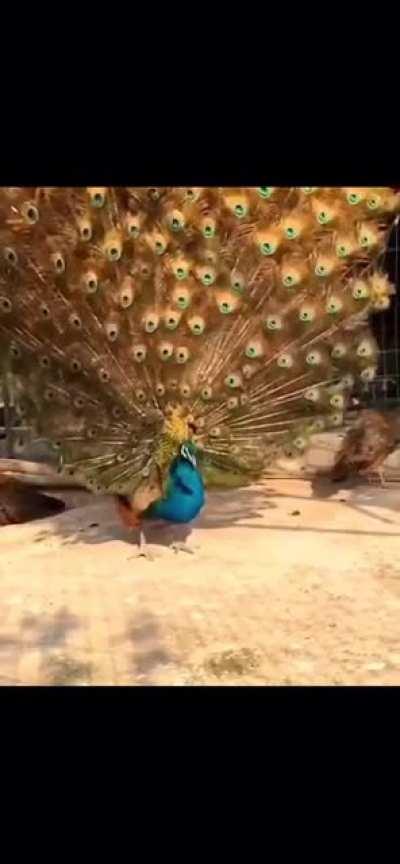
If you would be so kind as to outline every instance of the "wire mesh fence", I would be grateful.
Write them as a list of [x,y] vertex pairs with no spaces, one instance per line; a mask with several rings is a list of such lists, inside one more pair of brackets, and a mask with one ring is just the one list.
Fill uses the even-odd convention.
[[392,298],[391,306],[388,310],[373,317],[371,322],[380,350],[378,373],[374,381],[364,385],[359,394],[362,398],[362,401],[372,407],[394,407],[400,404],[400,220],[397,218],[390,235],[386,250],[381,255],[380,266],[388,275],[395,288],[396,293]]

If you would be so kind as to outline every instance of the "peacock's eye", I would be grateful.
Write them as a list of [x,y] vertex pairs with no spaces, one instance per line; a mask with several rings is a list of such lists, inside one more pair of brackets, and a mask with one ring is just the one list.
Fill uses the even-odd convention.
[[335,298],[331,297],[327,304],[327,310],[328,314],[336,314],[340,312],[343,308],[343,303],[341,299],[339,298]]
[[119,260],[122,254],[122,250],[120,246],[115,244],[112,244],[106,247],[106,254],[109,261],[114,262]]
[[127,227],[129,236],[133,238],[137,238],[139,236],[140,232],[140,227],[139,222],[136,218],[132,218],[128,220],[128,224]]
[[82,366],[80,362],[77,358],[73,358],[70,364],[70,368],[73,373],[77,373],[82,370]]
[[304,396],[306,400],[314,403],[318,401],[320,398],[320,392],[318,388],[311,388],[305,392]]
[[204,319],[199,316],[194,316],[196,317],[191,318],[188,323],[191,330],[194,335],[201,335],[204,331],[205,327],[205,323]]
[[174,266],[173,271],[176,278],[180,281],[181,281],[187,278],[189,274],[188,268],[184,266],[181,264]]
[[97,290],[98,284],[97,276],[93,273],[85,274],[84,282],[86,289],[88,293],[93,293]]
[[14,266],[18,263],[18,258],[17,254],[13,248],[11,247],[5,247],[3,251],[3,254],[6,261],[10,264]]
[[147,316],[144,320],[144,327],[147,333],[153,333],[157,328],[159,324],[159,315],[154,314]]
[[264,199],[268,199],[272,194],[274,190],[274,187],[262,186],[264,187],[259,187],[257,188],[257,192],[260,197]]
[[243,276],[237,271],[233,271],[231,274],[230,281],[232,290],[236,293],[241,294],[245,291],[245,281]]
[[285,286],[285,287],[289,287],[289,288],[296,284],[296,279],[294,275],[290,274],[286,274],[283,278],[282,281]]
[[366,382],[370,382],[374,380],[376,376],[376,371],[377,371],[375,367],[370,366],[363,369],[360,376],[362,380]]
[[304,194],[309,195],[313,193],[319,187],[300,187],[301,190]]
[[118,336],[119,330],[116,324],[106,324],[106,334],[109,340],[112,342],[116,340]]
[[78,315],[77,316],[74,312],[70,317],[70,322],[74,329],[78,330],[82,329],[82,322]]
[[105,190],[97,189],[89,190],[90,200],[92,206],[96,208],[102,208],[105,202]]
[[344,406],[344,398],[342,394],[338,393],[332,396],[330,400],[330,405],[335,408],[342,409]]
[[4,297],[0,297],[0,307],[1,311],[7,314],[11,312],[12,310],[12,304],[9,298],[2,296]]
[[176,295],[176,303],[180,309],[187,309],[190,304],[190,296],[189,292],[182,292]]
[[202,389],[201,393],[202,399],[206,401],[212,398],[212,388],[209,386],[207,386]]
[[299,235],[299,231],[293,226],[287,226],[285,230],[285,234],[288,239],[296,239]]
[[229,314],[234,311],[234,305],[227,300],[223,300],[218,302],[218,306],[219,310],[222,314]]
[[214,219],[204,219],[202,225],[202,233],[205,238],[209,239],[215,236],[216,232],[216,227]]
[[367,199],[367,205],[368,209],[373,210],[377,209],[380,205],[381,201],[379,196],[374,196]]
[[236,217],[240,219],[246,216],[248,212],[248,208],[247,205],[241,204],[239,203],[234,206],[234,213]]
[[27,223],[32,225],[36,223],[39,219],[39,213],[38,209],[35,205],[30,202],[26,202],[22,206],[21,211],[24,219]]
[[357,355],[361,357],[368,357],[373,356],[374,352],[374,347],[369,340],[365,339],[360,342],[357,348]]
[[169,215],[168,219],[168,223],[170,228],[173,232],[177,232],[183,229],[185,225],[184,215],[178,210],[173,210],[171,214]]
[[306,363],[309,365],[313,366],[318,365],[320,364],[322,359],[320,353],[317,351],[310,351],[306,356]]
[[225,379],[225,383],[228,387],[233,389],[241,386],[241,379],[240,375],[236,374],[229,374]]
[[281,368],[291,368],[293,364],[293,359],[291,355],[287,353],[282,353],[284,354],[281,354],[277,361],[277,365]]
[[306,440],[301,436],[299,436],[294,439],[293,443],[296,449],[300,450],[304,450],[306,446]]
[[317,218],[319,224],[323,225],[328,224],[331,220],[332,222],[332,215],[328,212],[323,210],[318,213]]
[[200,278],[202,283],[206,286],[208,286],[212,285],[215,281],[216,276],[215,271],[211,270],[207,270],[201,274]]
[[189,358],[189,350],[184,346],[182,347],[178,347],[176,350],[176,361],[178,364],[182,364],[186,363]]
[[260,247],[259,247],[262,254],[266,256],[269,256],[275,253],[277,249],[277,243],[273,241],[263,241],[265,242],[261,242]]
[[169,344],[165,342],[160,344],[159,349],[159,355],[161,359],[161,360],[165,361],[169,360],[172,356],[173,352],[173,347],[170,342]]
[[349,255],[350,251],[349,247],[344,244],[338,244],[336,247],[336,253],[338,257],[343,258]]
[[164,239],[160,237],[158,237],[154,242],[154,249],[157,255],[161,255],[165,252],[166,248],[166,243]]
[[180,319],[178,315],[170,314],[169,314],[165,322],[167,329],[171,330],[175,330],[179,323]]
[[185,197],[188,201],[193,202],[197,200],[199,196],[201,191],[199,187],[190,187],[186,189],[185,193]]
[[373,238],[372,236],[367,234],[363,234],[360,239],[360,243],[363,248],[367,248],[372,245],[373,245]]
[[304,308],[299,310],[299,320],[303,322],[312,322],[315,318],[315,310],[310,308]]
[[262,355],[262,350],[261,346],[257,343],[249,343],[246,348],[245,351],[245,355],[250,359],[254,359]]
[[275,315],[269,315],[266,320],[266,325],[267,329],[272,330],[281,330],[283,325],[283,322],[281,316]]
[[346,355],[347,353],[347,346],[343,343],[337,343],[337,344],[333,346],[331,353],[332,358],[335,359],[340,359]]
[[361,200],[361,195],[357,193],[353,192],[347,194],[347,200],[349,204],[353,206],[358,204]]
[[317,264],[315,268],[315,274],[320,277],[324,277],[328,275],[329,271],[326,265],[321,264]]
[[92,230],[90,224],[85,224],[87,225],[82,225],[80,229],[80,235],[82,240],[87,241],[91,239],[92,235]]
[[147,350],[145,345],[136,345],[134,349],[133,350],[133,357],[137,364],[138,363],[143,363],[143,360],[147,359],[146,358]]
[[133,299],[133,291],[130,289],[125,289],[121,292],[120,297],[120,305],[124,308],[128,308],[132,305]]
[[352,293],[353,298],[357,300],[364,299],[369,299],[369,291],[368,286],[360,281],[355,283],[353,288]]
[[62,254],[58,252],[51,255],[51,260],[55,270],[59,274],[65,273],[65,260]]
[[165,388],[163,384],[159,383],[158,383],[156,387],[156,391],[157,395],[161,397],[165,395]]

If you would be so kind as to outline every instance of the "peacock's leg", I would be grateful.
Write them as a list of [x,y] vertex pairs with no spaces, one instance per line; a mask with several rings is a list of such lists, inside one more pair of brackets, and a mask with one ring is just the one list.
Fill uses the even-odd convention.
[[385,473],[384,465],[382,464],[378,466],[377,471],[381,486],[381,488],[386,488]]
[[131,531],[136,530],[138,533],[138,538],[137,543],[138,547],[135,557],[144,557],[149,560],[153,560],[154,556],[150,551],[146,543],[146,540],[139,514],[134,510],[124,498],[121,496],[116,500],[117,510],[123,525]]
[[138,549],[136,555],[138,557],[143,557],[150,561],[154,560],[155,556],[154,552],[151,551],[147,543],[143,528],[140,523],[138,526]]

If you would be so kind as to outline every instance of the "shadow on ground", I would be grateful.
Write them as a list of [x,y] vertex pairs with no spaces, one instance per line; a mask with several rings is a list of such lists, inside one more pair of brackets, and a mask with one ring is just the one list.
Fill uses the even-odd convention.
[[[277,510],[276,499],[287,499],[291,506],[286,515],[293,515],[293,528],[298,532],[350,534],[354,535],[389,536],[386,531],[379,531],[378,526],[395,525],[395,520],[386,515],[372,511],[370,507],[381,507],[398,512],[400,508],[400,497],[398,488],[383,489],[352,481],[341,484],[332,483],[328,478],[318,477],[310,481],[312,495],[280,492],[268,485],[261,485],[230,490],[215,490],[209,492],[206,506],[198,519],[188,525],[178,525],[159,521],[143,520],[143,535],[148,546],[170,547],[175,544],[190,551],[190,537],[194,527],[213,530],[237,525],[265,530],[289,530],[290,526],[285,519],[280,523],[265,517],[266,512]],[[37,533],[32,542],[39,543],[53,536],[61,537],[61,545],[85,544],[94,545],[117,540],[129,543],[136,548],[139,533],[128,531],[119,521],[113,500],[109,497],[98,499],[84,493],[82,499],[76,498],[71,510],[51,520],[52,525]],[[377,530],[347,529],[327,525],[315,527],[300,524],[302,502],[307,502],[313,499],[323,505],[334,499],[346,508],[363,515],[377,523]],[[294,501],[297,506],[292,510]]]
[[[41,615],[23,614],[15,631],[2,633],[0,637],[0,684],[6,684],[11,681],[10,675],[3,677],[1,669],[2,659],[7,660],[11,654],[15,654],[16,659],[20,659],[25,653],[39,652],[40,656],[39,668],[41,681],[45,684],[62,686],[68,684],[90,683],[93,667],[91,663],[81,662],[70,655],[67,645],[69,634],[82,626],[82,622],[77,616],[70,613],[67,607],[63,606],[54,612]],[[31,682],[13,679],[12,683],[28,684]]]

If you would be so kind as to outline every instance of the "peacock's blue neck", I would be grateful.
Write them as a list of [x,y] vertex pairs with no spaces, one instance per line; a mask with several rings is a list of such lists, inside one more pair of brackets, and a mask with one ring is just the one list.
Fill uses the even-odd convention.
[[146,512],[145,516],[160,518],[175,522],[189,522],[197,516],[205,502],[204,483],[201,475],[197,468],[185,459],[178,457],[171,466],[166,497],[153,503]]

